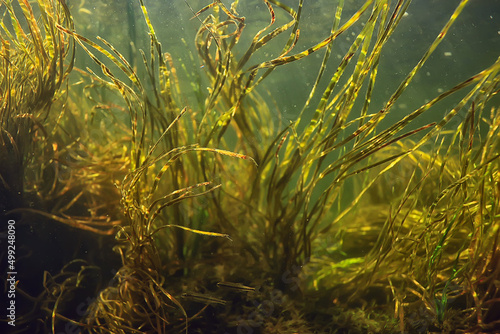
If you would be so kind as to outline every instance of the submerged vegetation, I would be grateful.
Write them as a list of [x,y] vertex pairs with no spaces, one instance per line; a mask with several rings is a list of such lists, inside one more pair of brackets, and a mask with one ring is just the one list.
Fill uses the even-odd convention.
[[[442,28],[387,98],[380,98],[387,66],[382,58],[399,56],[386,50],[411,7],[411,0],[333,1],[329,30],[306,37],[303,32],[305,1],[208,1],[198,7],[189,0],[182,4],[192,12],[191,24],[199,25],[193,42],[177,39],[187,56],[179,60],[160,44],[160,33],[147,0],[130,1],[126,17],[129,21],[142,20],[149,37],[149,51],[136,48],[140,38],[128,41],[123,50],[102,38],[79,31],[77,19],[91,13],[84,3],[69,8],[63,0],[2,1],[0,94],[1,99],[0,203],[5,219],[15,219],[19,230],[17,266],[29,273],[28,266],[40,256],[37,245],[50,241],[44,232],[62,239],[78,236],[79,242],[60,245],[58,262],[31,274],[39,281],[35,289],[20,278],[16,288],[20,301],[16,323],[18,332],[161,333],[357,333],[494,332],[500,325],[500,230],[500,110],[498,102],[500,58],[461,82],[450,82],[448,87],[404,114],[399,103],[406,100],[426,64],[468,6],[469,0],[460,1]],[[317,75],[292,119],[284,117],[279,95],[266,94],[268,81],[294,73],[281,71],[318,56],[318,62],[309,62],[305,71]],[[338,41],[348,33],[353,37],[340,58],[333,57]],[[75,53],[94,63],[75,62]],[[24,244],[27,237],[40,239],[32,245]],[[427,117],[431,112],[445,114],[439,119]],[[283,89],[293,89],[294,81],[290,80]],[[137,37],[130,30],[124,39]]]

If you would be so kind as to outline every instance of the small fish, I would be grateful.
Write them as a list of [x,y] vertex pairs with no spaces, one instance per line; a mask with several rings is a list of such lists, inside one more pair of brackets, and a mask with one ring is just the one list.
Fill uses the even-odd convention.
[[224,305],[228,302],[225,300],[223,300],[209,295],[196,293],[183,293],[181,296],[184,298],[192,300],[196,302],[198,302],[206,304],[217,304]]
[[243,292],[252,292],[256,291],[256,288],[252,287],[246,286],[240,283],[224,282],[220,282],[216,284],[220,288],[224,288],[231,289]]

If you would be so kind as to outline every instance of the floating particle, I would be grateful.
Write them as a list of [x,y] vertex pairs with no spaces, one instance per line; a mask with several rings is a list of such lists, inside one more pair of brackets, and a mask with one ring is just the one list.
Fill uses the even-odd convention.
[[444,56],[448,57],[452,56],[452,52],[444,52]]
[[445,90],[442,88],[438,88],[437,91],[439,93],[441,93]]

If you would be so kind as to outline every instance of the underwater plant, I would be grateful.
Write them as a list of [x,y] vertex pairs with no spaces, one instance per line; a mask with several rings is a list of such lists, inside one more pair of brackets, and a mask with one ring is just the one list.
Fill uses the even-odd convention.
[[27,167],[34,159],[33,152],[37,146],[41,147],[41,152],[50,151],[50,147],[44,148],[44,140],[36,140],[37,136],[48,136],[48,130],[44,128],[44,122],[56,96],[72,68],[74,53],[74,46],[70,39],[54,27],[54,21],[58,21],[62,24],[71,26],[72,22],[67,7],[46,2],[42,3],[41,11],[42,23],[40,28],[37,22],[31,6],[26,2],[19,3],[29,28],[24,28],[18,18],[14,7],[11,1],[2,1],[4,16],[2,23],[1,114],[1,125],[2,129],[1,144],[2,175],[1,208],[3,213],[18,207],[24,192],[24,174],[30,171]]
[[[75,44],[72,38],[60,30],[57,26],[74,27],[69,9],[64,1],[5,1],[0,2],[2,17],[0,25],[1,47],[0,86],[0,128],[1,132],[0,153],[0,210],[2,218],[2,236],[7,236],[7,226],[11,237],[2,239],[2,279],[6,285],[10,278],[16,281],[16,330],[30,332],[49,331],[56,318],[64,317],[61,305],[70,304],[84,277],[94,277],[96,268],[78,257],[100,257],[107,252],[98,249],[101,236],[111,238],[115,231],[113,227],[119,222],[119,211],[115,209],[121,197],[113,184],[113,174],[118,178],[123,164],[116,164],[120,157],[107,156],[106,147],[91,138],[84,116],[87,110],[76,108],[72,98],[76,91],[70,92],[70,74],[73,69],[75,56]],[[2,318],[2,330],[13,330],[12,325],[7,325]],[[89,244],[96,247],[88,251]],[[16,239],[11,239],[13,231]],[[10,300],[2,298],[2,303]]]
[[[38,1],[38,6],[52,31],[45,34],[79,45],[79,51],[94,63],[72,72],[75,78],[60,92],[65,110],[44,122],[57,125],[46,147],[65,147],[64,177],[33,177],[40,185],[20,180],[23,189],[60,189],[58,195],[72,194],[70,201],[37,208],[10,207],[10,213],[34,214],[96,234],[113,235],[116,242],[99,246],[119,254],[120,266],[109,285],[100,285],[82,313],[70,316],[71,300],[100,267],[90,262],[70,261],[56,273],[43,274],[44,294],[35,299],[46,316],[43,327],[54,333],[69,326],[93,333],[235,332],[291,333],[324,332],[415,332],[438,331],[493,332],[500,323],[498,279],[500,116],[498,101],[500,59],[404,113],[400,109],[427,64],[470,2],[461,0],[434,38],[385,99],[380,92],[386,84],[384,57],[397,57],[390,45],[411,7],[411,0],[336,1],[325,13],[330,29],[306,37],[309,3],[300,0],[294,5],[276,0],[213,2],[202,5],[186,0],[182,6],[192,17],[188,26],[197,25],[193,50],[183,38],[177,38],[186,57],[178,59],[173,52],[164,52],[159,36],[165,33],[152,14],[156,4],[139,1],[126,9],[129,23],[136,17],[131,8],[140,8],[149,38],[149,51],[132,52],[142,42],[130,26],[126,36],[138,38],[119,48],[100,36],[94,41],[76,24],[54,19],[43,10],[57,3],[68,18],[71,9],[83,16],[91,12],[84,2],[69,8],[62,2]],[[281,73],[290,78],[294,71],[281,71],[303,63],[315,76],[294,116],[284,117],[280,97],[267,91]],[[41,155],[39,162],[60,166],[62,158]],[[431,111],[446,109],[443,117],[432,122],[425,118]],[[338,59],[333,52],[340,42],[350,42]],[[67,66],[66,78],[74,63],[72,55],[59,66]],[[39,26],[30,13],[31,31]],[[48,199],[53,191],[39,193],[39,198]],[[12,29],[3,24],[3,33],[10,37]],[[45,147],[30,150],[45,153]],[[22,0],[20,8],[31,8]],[[82,206],[89,214],[80,216]],[[41,51],[54,48],[43,44]]]

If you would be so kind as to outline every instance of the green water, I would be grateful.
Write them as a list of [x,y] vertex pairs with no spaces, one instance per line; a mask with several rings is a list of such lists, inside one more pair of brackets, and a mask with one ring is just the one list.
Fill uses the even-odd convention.
[[[495,64],[500,54],[500,0],[470,0],[447,34],[371,134],[342,143],[371,119],[357,120],[365,103],[369,78],[359,87],[359,95],[333,142],[325,150],[337,145],[329,154],[317,152],[294,169],[292,164],[317,148],[302,140],[325,90],[369,18],[372,6],[356,23],[336,37],[315,95],[306,103],[322,65],[326,47],[274,69],[238,106],[247,118],[225,120],[243,86],[226,91],[233,77],[228,77],[212,107],[209,103],[214,82],[194,42],[200,27],[227,37],[201,39],[212,43],[207,53],[220,64],[216,48],[227,50],[239,18],[245,18],[239,39],[232,49],[231,70],[248,49],[255,35],[270,23],[270,5],[277,20],[264,34],[291,21],[285,5],[297,11],[298,1],[239,0],[230,21],[217,2],[230,9],[232,1],[186,0],[144,1],[170,74],[172,95],[156,81],[151,83],[145,61],[158,81],[158,56],[138,0],[67,1],[76,33],[108,49],[98,36],[118,50],[108,57],[83,43],[113,73],[107,77],[80,44],[76,48],[75,68],[51,110],[67,111],[47,118],[51,137],[43,152],[30,153],[43,159],[30,161],[22,206],[32,215],[14,215],[20,222],[18,242],[24,245],[26,259],[19,266],[24,299],[19,305],[20,333],[158,333],[380,333],[495,332],[500,323],[498,273],[494,266],[500,250],[496,242],[500,227],[498,132],[498,73],[494,71],[486,82],[434,136],[413,151],[413,147],[433,129],[465,98],[474,85],[455,91],[454,87]],[[367,115],[379,114],[424,55],[461,2],[456,0],[413,0],[381,52]],[[304,0],[299,23],[300,36],[287,56],[299,54],[329,37],[339,0]],[[359,148],[358,144],[379,134],[445,92],[454,91],[385,140],[375,153],[349,165],[357,156],[340,164],[316,183],[315,178],[352,151],[362,155],[373,147]],[[99,236],[79,227],[61,223],[67,211],[79,218],[98,213],[118,222],[107,236]],[[291,26],[255,52],[241,70],[278,58],[290,36]],[[327,119],[341,108],[341,86],[348,85],[361,51],[358,47],[328,101],[338,93],[340,97],[323,116],[328,127],[336,126]],[[366,1],[345,0],[339,26],[347,22]],[[143,86],[140,90],[115,63],[119,51]],[[63,190],[60,197],[50,198],[32,184]],[[479,98],[489,82],[496,82],[485,103]],[[109,77],[116,78],[132,89],[119,91]],[[229,24],[213,28],[210,14]],[[67,191],[64,186],[80,176],[83,182]],[[372,51],[380,29],[378,22],[368,50]],[[161,203],[165,203],[154,222],[148,220]],[[174,101],[170,105],[158,97],[159,90]],[[388,20],[398,3],[389,0]],[[245,122],[250,123],[248,136],[243,132]],[[41,135],[34,130],[32,134],[38,143]],[[186,114],[173,121],[185,106]],[[382,172],[393,160],[399,163]],[[36,216],[31,209],[47,213]],[[157,151],[151,149],[160,137]]]

